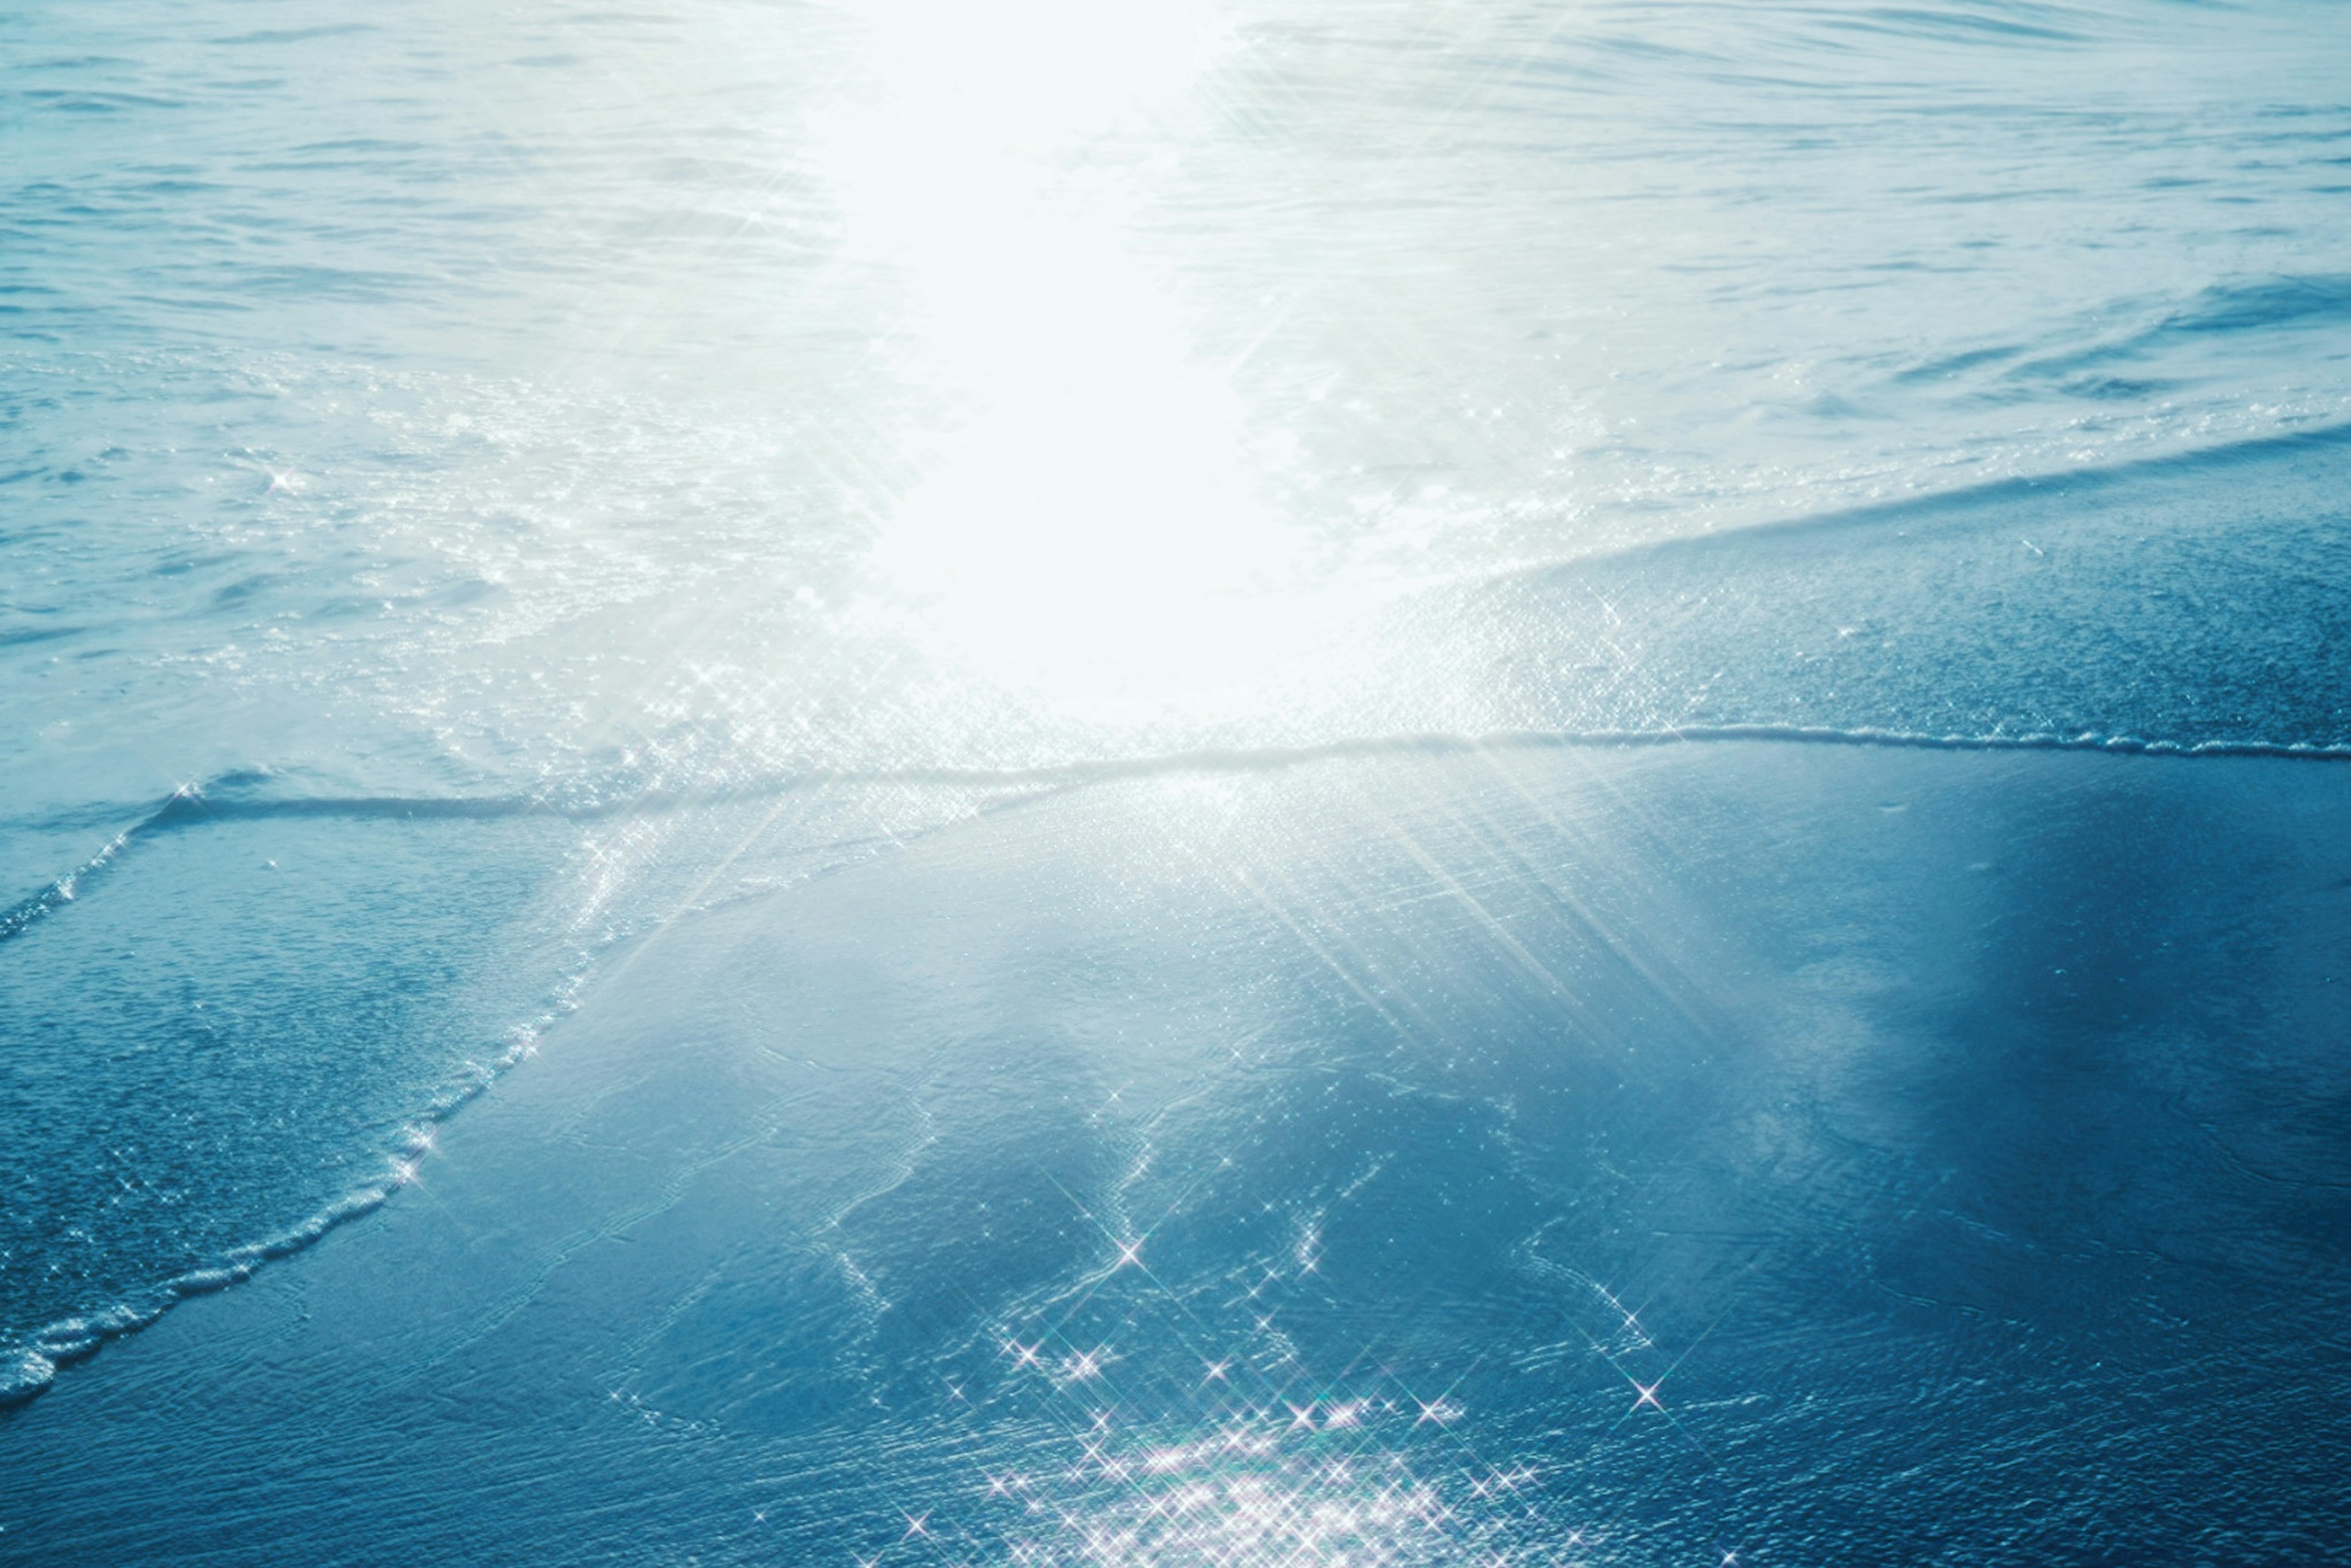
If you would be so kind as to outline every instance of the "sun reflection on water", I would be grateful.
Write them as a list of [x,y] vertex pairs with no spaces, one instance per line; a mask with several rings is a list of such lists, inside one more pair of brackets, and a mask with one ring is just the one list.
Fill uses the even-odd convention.
[[[1434,1442],[1418,1404],[1392,1393],[1232,1409],[1178,1436],[1145,1427],[1128,1432],[1101,1414],[1076,1433],[1065,1462],[1046,1468],[1007,1468],[986,1475],[969,1519],[950,1523],[944,1510],[926,1511],[897,1543],[952,1561],[1006,1562],[1031,1568],[1121,1564],[1137,1568],[1270,1568],[1279,1564],[1385,1565],[1575,1562],[1589,1532],[1554,1528],[1542,1503],[1543,1476],[1532,1466],[1486,1464],[1455,1436]],[[887,1550],[865,1561],[878,1565],[894,1555]]]
[[1229,715],[1258,704],[1276,670],[1300,680],[1330,650],[1339,623],[1311,536],[1266,498],[1262,465],[1278,457],[1279,434],[1253,432],[1225,366],[1202,357],[1177,296],[1128,240],[1143,191],[1167,141],[1131,133],[1154,117],[1182,113],[1195,82],[1227,46],[1228,27],[1212,5],[1111,8],[1027,0],[1007,10],[908,3],[881,6],[867,34],[868,81],[827,120],[820,154],[846,216],[852,249],[894,277],[904,304],[880,351],[936,415],[915,480],[882,517],[871,562],[875,616],[894,622],[940,664],[1064,713],[1107,721]]

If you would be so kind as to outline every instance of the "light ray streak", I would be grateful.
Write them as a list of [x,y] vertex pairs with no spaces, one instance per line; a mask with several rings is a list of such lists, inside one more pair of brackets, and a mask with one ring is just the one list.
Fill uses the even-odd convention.
[[[1518,839],[1507,828],[1497,824],[1492,830],[1520,867],[1568,913],[1582,932],[1615,955],[1699,1034],[1712,1039],[1722,1032],[1722,1019],[1700,1013],[1694,999],[1697,989],[1678,966],[1650,953],[1633,932],[1620,931],[1614,923],[1604,921],[1582,895],[1556,882],[1532,860]],[[1523,779],[1505,766],[1499,750],[1481,744],[1472,753],[1562,841],[1581,849],[1587,863],[1598,861],[1590,836],[1573,828],[1525,785]]]

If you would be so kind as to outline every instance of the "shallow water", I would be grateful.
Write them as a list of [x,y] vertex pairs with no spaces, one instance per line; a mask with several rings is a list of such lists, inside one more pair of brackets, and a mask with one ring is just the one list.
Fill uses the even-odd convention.
[[2335,767],[2282,761],[1724,744],[1624,751],[1511,750],[1127,781],[1018,806],[841,873],[680,920],[603,975],[542,1055],[446,1128],[414,1191],[244,1288],[187,1306],[20,1412],[0,1493],[0,1551],[24,1560],[353,1563],[399,1556],[549,1562],[1463,1563],[2328,1561],[2340,1539],[2351,1273],[2338,995],[2351,937],[2351,818]]
[[[390,18],[280,0],[254,8],[17,6],[0,30],[0,1386],[19,1401],[174,1303],[244,1280],[413,1187],[500,1073],[540,1071],[607,971],[677,919],[877,864],[1024,800],[1217,776],[1259,790],[1301,763],[1362,770],[1721,737],[1955,749],[1986,779],[1970,834],[2038,810],[2039,748],[2085,749],[2082,767],[2210,768],[2214,799],[2341,785],[2257,782],[2271,758],[2351,749],[2345,510],[2351,473],[2351,31],[2325,4],[1494,7],[1174,3],[1121,17],[1050,0],[1003,7],[735,4],[515,11],[423,5]],[[2221,908],[2263,952],[2305,937],[2193,879],[2166,885],[2197,935],[2116,940],[2218,965]],[[2324,1199],[2304,1195],[2305,1230],[2241,1266],[2258,1284],[2334,1265]],[[2195,862],[2220,806],[2172,836],[2077,852],[2084,864]],[[1796,868],[1825,899],[1906,884],[1899,857],[1869,873]],[[2007,1008],[2013,976],[1949,980],[1958,1009]],[[718,1007],[789,1009],[749,974],[714,977]],[[2333,1089],[2282,1080],[2280,1113],[2319,1118]],[[1238,1006],[1238,972],[1208,967],[1196,1005]],[[1920,1088],[1906,1149],[1956,1111]],[[2056,906],[2014,892],[1987,919]],[[1626,1134],[1568,1117],[1560,1141]],[[1431,958],[1431,996],[1467,982]]]

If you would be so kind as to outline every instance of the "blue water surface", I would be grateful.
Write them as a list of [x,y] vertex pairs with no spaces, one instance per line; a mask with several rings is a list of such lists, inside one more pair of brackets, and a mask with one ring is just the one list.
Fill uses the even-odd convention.
[[2351,28],[2332,4],[1323,5],[810,4],[170,7],[138,1],[0,15],[0,1554],[29,1561],[2319,1561],[2342,1521],[2345,867],[2351,731]]

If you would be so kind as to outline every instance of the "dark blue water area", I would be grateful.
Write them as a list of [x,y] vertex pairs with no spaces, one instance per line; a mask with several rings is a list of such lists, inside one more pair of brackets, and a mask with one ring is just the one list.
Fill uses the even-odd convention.
[[1005,808],[859,867],[684,918],[611,963],[541,1054],[448,1124],[413,1188],[244,1287],[193,1301],[0,1419],[0,1559],[29,1563],[2067,1563],[2341,1561],[2351,1430],[2351,1068],[2340,996],[2351,978],[2351,769],[2314,761],[1712,743],[1594,752],[1521,748],[1116,780]]
[[578,952],[546,941],[540,905],[575,837],[555,821],[453,821],[390,811],[241,815],[234,789],[178,797],[111,834],[76,823],[87,861],[0,913],[0,1123],[9,1129],[0,1224],[0,1323],[16,1345],[38,1333],[60,1360],[90,1351],[108,1330],[137,1322],[192,1289],[217,1288],[227,1270],[298,1242],[322,1208],[397,1180],[397,1166],[444,1111],[486,1079],[553,1002]]

